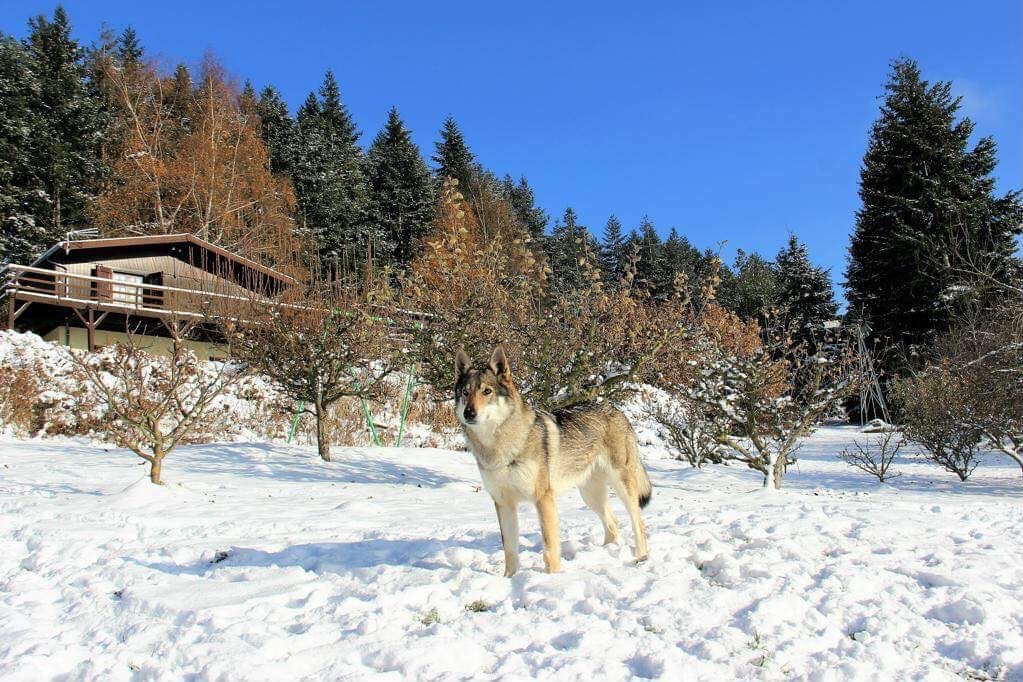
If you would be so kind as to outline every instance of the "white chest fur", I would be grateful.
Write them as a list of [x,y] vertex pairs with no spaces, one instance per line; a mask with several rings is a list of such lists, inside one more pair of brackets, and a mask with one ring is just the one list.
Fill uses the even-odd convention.
[[487,468],[477,461],[484,486],[495,500],[511,503],[515,503],[526,500],[534,500],[539,465],[537,462],[523,461],[516,461],[510,464]]

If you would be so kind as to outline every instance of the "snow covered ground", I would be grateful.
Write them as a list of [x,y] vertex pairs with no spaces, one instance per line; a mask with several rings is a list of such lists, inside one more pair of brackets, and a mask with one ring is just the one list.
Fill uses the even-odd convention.
[[858,433],[849,427],[820,430],[803,448],[780,493],[762,492],[758,474],[724,466],[694,471],[649,447],[645,453],[656,489],[647,515],[651,560],[634,566],[629,547],[602,547],[598,523],[575,493],[562,498],[564,573],[544,575],[535,512],[522,510],[523,571],[505,580],[496,518],[468,453],[439,450],[337,449],[335,463],[321,463],[312,448],[249,444],[193,446],[171,454],[165,465],[166,488],[149,485],[135,457],[121,450],[50,440],[0,442],[0,677],[7,680],[72,679],[567,679],[729,679],[886,680],[1023,679],[1023,484],[1014,463],[991,457],[965,485],[935,467],[907,457],[897,464],[905,476],[881,487],[834,457]]

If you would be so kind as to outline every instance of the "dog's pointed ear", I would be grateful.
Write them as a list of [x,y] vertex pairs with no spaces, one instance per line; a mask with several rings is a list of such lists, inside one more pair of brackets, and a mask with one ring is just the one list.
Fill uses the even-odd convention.
[[463,349],[459,348],[456,354],[455,364],[457,375],[460,377],[466,374],[470,369],[471,365],[471,361],[470,359]]
[[500,380],[511,380],[511,374],[510,365],[503,345],[499,344],[494,349],[489,362],[489,367]]

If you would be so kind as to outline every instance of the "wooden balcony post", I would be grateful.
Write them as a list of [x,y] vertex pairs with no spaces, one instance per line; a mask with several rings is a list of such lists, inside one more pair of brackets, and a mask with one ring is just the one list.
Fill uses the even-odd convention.
[[87,332],[87,349],[91,354],[95,349],[95,326],[96,328],[94,309],[89,306],[87,313],[88,313]]
[[14,330],[15,320],[15,304],[13,292],[8,292],[8,303],[7,326],[8,330]]

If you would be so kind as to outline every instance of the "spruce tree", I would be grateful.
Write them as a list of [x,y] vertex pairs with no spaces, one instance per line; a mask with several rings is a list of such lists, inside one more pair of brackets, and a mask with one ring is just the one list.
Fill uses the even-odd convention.
[[600,264],[596,263],[597,246],[588,229],[579,223],[575,211],[570,207],[565,210],[561,219],[556,222],[551,234],[545,241],[547,255],[552,274],[552,287],[563,292],[575,291],[588,287],[591,283],[587,275],[590,268],[598,268]]
[[777,278],[773,264],[756,253],[748,254],[739,248],[729,276],[723,278],[719,298],[723,305],[743,319],[764,322],[776,307],[778,296]]
[[828,271],[813,265],[809,258],[806,246],[791,234],[787,245],[780,250],[775,260],[775,277],[777,288],[776,300],[780,313],[785,316],[795,341],[810,344],[822,337],[824,322],[835,318],[837,309]]
[[83,50],[71,36],[70,24],[63,8],[57,7],[51,20],[41,15],[29,20],[30,32],[19,52],[5,39],[3,71],[7,83],[0,88],[7,91],[0,106],[0,116],[7,126],[19,120],[29,127],[5,133],[10,145],[20,134],[25,136],[0,169],[0,186],[7,185],[10,189],[4,190],[4,251],[11,260],[27,261],[61,238],[66,231],[88,225],[88,206],[98,190],[104,174],[101,153],[105,133],[105,118],[97,94],[87,81]]
[[268,84],[261,93],[257,107],[261,126],[261,136],[267,148],[271,173],[291,175],[293,162],[296,151],[296,131],[295,122],[290,115],[287,105],[276,88]]
[[238,96],[238,102],[239,108],[242,114],[247,120],[251,117],[258,116],[258,103],[259,99],[250,80],[246,79],[242,89]]
[[299,210],[299,224],[314,239],[323,270],[346,276],[356,275],[375,258],[376,252],[388,253],[390,249],[384,231],[368,221],[369,197],[362,151],[358,144],[359,133],[347,109],[341,101],[339,87],[332,73],[328,71],[319,92],[319,98],[311,94],[298,112],[298,136],[293,175]]
[[178,64],[175,69],[168,85],[164,99],[164,107],[167,113],[170,130],[168,131],[170,146],[174,146],[172,141],[178,139],[191,132],[193,124],[191,118],[194,94],[194,86],[191,74],[185,64]]
[[143,48],[133,27],[129,26],[124,29],[118,40],[116,51],[116,56],[119,66],[128,68],[138,66],[141,62],[144,52]]
[[520,177],[518,183],[514,182],[510,175],[506,175],[502,182],[502,192],[511,205],[522,226],[534,240],[541,240],[546,231],[549,217],[543,209],[535,205],[535,196],[533,190],[524,177]]
[[668,288],[664,293],[673,293],[675,281],[680,274],[684,275],[691,289],[695,289],[703,276],[707,274],[708,264],[704,262],[704,256],[683,236],[673,227],[663,245],[662,250],[665,273],[665,281]]
[[40,114],[34,106],[38,99],[39,84],[24,46],[12,37],[0,34],[0,265],[9,262],[27,263],[51,239],[46,226],[36,219],[46,213],[48,204],[46,195],[42,191],[43,179],[34,163],[33,144],[33,131],[41,129]]
[[898,369],[899,357],[907,357],[932,340],[937,332],[948,327],[952,305],[964,291],[970,299],[984,296],[984,292],[963,286],[964,276],[973,261],[983,260],[994,274],[1008,272],[1023,211],[1017,191],[1002,197],[994,197],[992,172],[996,164],[995,143],[984,137],[970,150],[968,145],[975,126],[967,117],[957,121],[961,99],[952,95],[950,82],[927,83],[913,60],[894,61],[879,119],[873,125],[860,176],[861,207],[857,213],[845,276],[851,315],[868,322],[874,342],[903,351],[889,354],[889,369]]
[[463,135],[453,117],[449,115],[444,122],[440,134],[440,140],[435,143],[436,150],[432,160],[437,164],[436,173],[438,186],[443,183],[445,178],[452,178],[458,181],[458,189],[466,196],[475,164],[475,158],[466,143]]
[[605,282],[613,286],[618,284],[624,274],[628,256],[627,244],[623,235],[621,222],[615,215],[611,213],[604,227],[599,253],[601,267]]
[[668,274],[665,266],[663,245],[649,216],[644,215],[634,238],[638,250],[639,260],[636,265],[636,282],[652,294],[660,296],[668,290],[670,284]]
[[433,216],[433,188],[430,173],[410,132],[405,126],[396,108],[391,108],[386,125],[375,138],[368,153],[368,175],[371,192],[370,209],[371,219],[386,231],[388,244],[393,244],[393,261],[401,268],[407,267],[415,254],[416,246],[429,230]]

